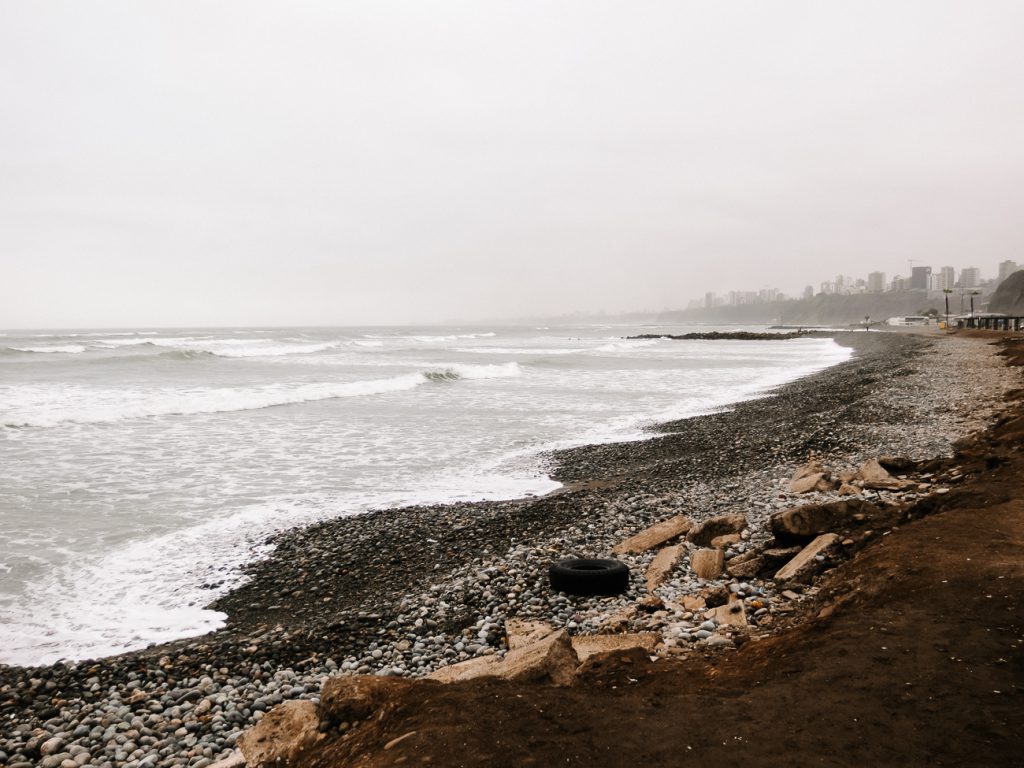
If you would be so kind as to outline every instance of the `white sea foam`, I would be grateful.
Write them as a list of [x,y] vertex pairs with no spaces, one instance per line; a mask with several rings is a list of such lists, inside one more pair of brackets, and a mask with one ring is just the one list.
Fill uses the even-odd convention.
[[86,347],[81,345],[50,345],[52,346],[30,347],[10,347],[16,351],[30,353],[44,353],[67,354],[78,354],[86,351]]
[[9,390],[6,397],[0,399],[0,424],[17,427],[49,427],[65,422],[87,424],[150,417],[235,412],[338,398],[359,397],[409,390],[430,382],[514,377],[523,374],[518,364],[513,362],[499,365],[474,365],[454,364],[388,378],[345,382],[327,382],[245,388],[232,387],[179,389],[163,388],[147,391],[84,387],[76,385],[28,385]]

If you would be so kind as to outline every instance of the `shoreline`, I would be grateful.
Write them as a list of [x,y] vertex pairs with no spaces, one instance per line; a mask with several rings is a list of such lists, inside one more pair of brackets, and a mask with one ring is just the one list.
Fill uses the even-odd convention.
[[[853,359],[778,388],[774,394],[738,403],[726,411],[656,426],[656,435],[644,441],[584,446],[554,453],[555,478],[567,486],[543,497],[382,510],[279,534],[274,554],[250,568],[250,581],[212,604],[229,615],[226,627],[213,633],[91,662],[32,668],[0,667],[0,688],[48,671],[64,702],[78,701],[77,707],[34,706],[12,728],[53,719],[83,720],[74,714],[99,703],[134,711],[127,702],[142,690],[152,714],[180,711],[169,720],[196,724],[184,741],[199,733],[184,754],[202,744],[201,752],[167,764],[195,765],[230,752],[239,731],[259,720],[276,699],[317,698],[319,678],[342,671],[416,676],[463,657],[503,653],[501,626],[506,618],[547,618],[582,635],[599,629],[601,618],[645,593],[640,577],[650,557],[633,557],[631,590],[619,601],[573,601],[548,594],[543,571],[552,557],[604,553],[625,535],[681,511],[699,520],[740,510],[749,519],[751,545],[764,541],[766,514],[795,502],[778,498],[778,480],[814,451],[844,465],[902,444],[910,458],[929,458],[929,452],[950,453],[953,441],[985,423],[988,415],[943,424],[952,434],[935,437],[936,426],[907,425],[915,404],[900,401],[900,380],[933,379],[936,365],[925,358],[950,337],[850,333],[828,335],[855,347]],[[221,689],[231,686],[233,705],[217,722],[191,717],[174,690]],[[0,693],[0,712],[8,723],[25,699]],[[23,731],[0,733],[0,751],[24,740]],[[668,589],[679,596],[690,587],[683,582]],[[90,741],[96,725],[77,738]],[[883,409],[871,400],[889,397]]]

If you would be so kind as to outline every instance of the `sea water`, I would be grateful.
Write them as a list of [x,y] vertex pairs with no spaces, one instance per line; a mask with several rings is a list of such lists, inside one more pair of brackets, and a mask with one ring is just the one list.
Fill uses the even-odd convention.
[[469,328],[338,328],[15,331],[0,332],[0,663],[25,665],[103,656],[208,631],[221,625],[225,616],[203,606],[241,581],[241,565],[268,553],[267,537],[275,531],[384,507],[541,494],[559,487],[546,474],[544,451],[589,443],[643,439],[646,425],[714,411],[846,359],[850,351],[825,338],[780,341],[628,340],[625,335],[697,329],[588,325]]

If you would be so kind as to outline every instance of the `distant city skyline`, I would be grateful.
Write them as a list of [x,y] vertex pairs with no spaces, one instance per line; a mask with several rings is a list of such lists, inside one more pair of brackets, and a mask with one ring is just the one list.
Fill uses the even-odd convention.
[[964,291],[995,286],[1020,267],[1013,259],[1004,259],[997,266],[992,277],[986,277],[983,271],[974,265],[958,267],[950,264],[935,266],[920,263],[916,260],[909,264],[909,272],[905,274],[873,271],[864,276],[839,274],[818,282],[809,282],[800,290],[788,293],[776,287],[762,287],[755,290],[735,288],[720,292],[706,291],[702,298],[692,297],[686,305],[690,308],[701,306],[705,307],[791,299],[810,298],[818,294],[859,293],[879,293],[891,291],[921,290],[932,294],[948,289]]

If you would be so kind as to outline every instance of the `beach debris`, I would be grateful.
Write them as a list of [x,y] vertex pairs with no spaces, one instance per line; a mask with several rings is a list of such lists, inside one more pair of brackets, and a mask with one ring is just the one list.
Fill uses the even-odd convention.
[[683,556],[685,549],[682,545],[675,545],[661,549],[648,567],[646,575],[646,582],[648,590],[652,590],[664,582]]
[[765,567],[765,558],[756,550],[750,550],[731,559],[726,563],[726,572],[731,576],[738,578],[752,578],[762,571]]
[[553,563],[549,568],[549,579],[553,590],[569,594],[587,596],[611,596],[627,591],[629,584],[629,568],[619,560],[609,559],[575,558]]
[[781,583],[792,581],[809,581],[811,577],[823,568],[824,555],[839,542],[839,537],[832,533],[826,533],[817,537],[803,549],[775,574],[774,580]]
[[727,549],[743,540],[741,534],[737,533],[733,533],[715,537],[711,542],[712,548]]
[[506,641],[509,649],[514,650],[525,647],[546,637],[556,631],[552,625],[543,621],[538,621],[510,619],[505,624]]
[[743,514],[728,514],[709,518],[691,529],[687,535],[688,540],[699,546],[705,547],[710,546],[715,538],[731,534],[739,534],[747,525],[747,520]]
[[724,625],[736,627],[744,627],[749,626],[743,601],[738,599],[729,602],[725,605],[711,609],[705,612],[705,618],[713,621],[720,627]]
[[865,483],[884,482],[890,481],[894,478],[876,459],[872,458],[865,462],[859,469],[857,473],[858,479]]
[[244,757],[247,768],[260,768],[272,766],[286,766],[296,759],[300,754],[314,745],[322,736],[319,731],[319,719],[316,705],[309,701],[287,701],[273,708],[252,728],[242,733],[238,740],[239,749]]
[[862,515],[876,508],[871,503],[861,499],[848,499],[843,501],[804,505],[787,509],[770,515],[769,523],[772,534],[780,541],[809,540],[820,534],[836,530],[856,520],[856,515]]
[[692,521],[686,516],[680,514],[656,524],[625,540],[611,549],[614,554],[639,553],[657,547],[670,541],[689,531],[693,525]]
[[714,579],[721,575],[724,564],[724,552],[719,549],[699,549],[691,555],[690,562],[691,568],[698,577],[702,579]]
[[635,649],[641,649],[648,653],[653,653],[662,638],[658,632],[633,632],[613,635],[606,634],[579,636],[572,638],[572,645],[581,662],[598,653],[627,651]]
[[449,683],[482,677],[495,677],[510,680],[544,681],[560,686],[571,684],[580,661],[566,630],[559,630],[535,642],[508,652],[504,657],[486,656],[440,668],[428,675],[429,679],[444,683]]

